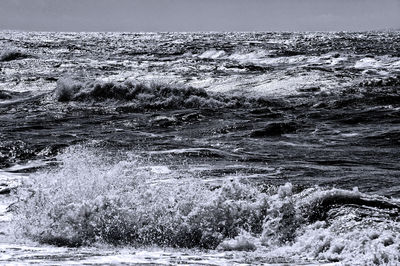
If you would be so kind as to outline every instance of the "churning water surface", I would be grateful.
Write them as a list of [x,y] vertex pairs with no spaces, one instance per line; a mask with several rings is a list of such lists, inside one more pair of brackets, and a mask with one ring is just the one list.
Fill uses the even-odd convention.
[[0,32],[0,262],[6,264],[209,264],[213,265],[252,264],[400,264],[399,178],[400,112],[400,36],[399,32],[326,33],[56,33]]

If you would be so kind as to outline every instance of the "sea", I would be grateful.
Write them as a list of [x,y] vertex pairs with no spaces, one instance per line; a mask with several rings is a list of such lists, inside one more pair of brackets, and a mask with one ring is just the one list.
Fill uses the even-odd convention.
[[290,32],[106,33],[36,32],[0,31],[0,265],[343,265],[400,265],[400,31],[346,32]]

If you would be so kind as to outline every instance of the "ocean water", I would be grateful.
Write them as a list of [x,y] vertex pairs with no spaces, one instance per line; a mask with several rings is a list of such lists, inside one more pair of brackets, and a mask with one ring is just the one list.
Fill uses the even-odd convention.
[[264,264],[281,265],[400,265],[400,32],[254,33],[50,33],[3,31],[0,35],[0,264],[77,265],[135,264],[244,265]]

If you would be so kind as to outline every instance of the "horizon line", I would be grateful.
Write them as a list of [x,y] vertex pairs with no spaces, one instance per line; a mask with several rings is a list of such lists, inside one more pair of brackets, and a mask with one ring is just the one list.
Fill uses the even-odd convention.
[[71,31],[60,31],[38,30],[34,30],[12,29],[0,29],[0,32],[26,32],[49,33],[138,33],[142,34],[149,33],[336,33],[340,32],[351,33],[374,32],[393,32],[400,31],[400,28],[388,28],[386,29],[382,29],[360,30],[292,30],[294,31],[286,30],[269,30],[261,31],[257,30],[253,31],[239,31],[241,30],[235,31],[236,30],[230,31],[202,31],[198,30],[190,31]]

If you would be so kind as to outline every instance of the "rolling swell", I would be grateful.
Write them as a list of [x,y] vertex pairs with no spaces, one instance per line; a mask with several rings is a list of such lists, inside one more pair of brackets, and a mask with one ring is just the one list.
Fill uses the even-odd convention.
[[255,256],[262,254],[272,263],[282,256],[286,258],[304,256],[321,261],[332,261],[372,263],[400,263],[399,250],[400,238],[397,233],[400,228],[398,216],[400,205],[398,201],[362,193],[356,190],[326,189],[316,187],[297,192],[290,183],[279,187],[271,186],[265,189],[238,179],[227,181],[216,187],[208,185],[195,177],[175,172],[155,173],[148,168],[152,163],[129,159],[111,160],[95,150],[78,146],[70,148],[57,158],[63,163],[58,169],[34,174],[18,190],[18,202],[11,207],[15,213],[14,224],[21,234],[40,242],[64,246],[78,246],[101,242],[120,245],[179,247],[253,251]]

